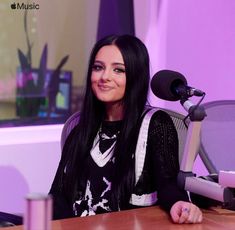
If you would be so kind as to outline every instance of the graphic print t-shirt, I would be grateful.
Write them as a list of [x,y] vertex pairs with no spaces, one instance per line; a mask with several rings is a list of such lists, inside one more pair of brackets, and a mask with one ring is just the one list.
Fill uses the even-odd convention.
[[98,214],[107,212],[111,211],[110,206],[110,202],[111,184],[115,161],[115,157],[113,156],[113,152],[122,121],[104,121],[94,141],[93,146],[90,153],[88,164],[89,172],[86,189],[84,197],[76,201],[73,206],[73,209],[76,216],[85,216]]

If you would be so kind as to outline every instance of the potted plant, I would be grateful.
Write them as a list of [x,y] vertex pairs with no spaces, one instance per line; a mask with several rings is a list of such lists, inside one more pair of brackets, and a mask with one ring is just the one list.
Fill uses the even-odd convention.
[[20,66],[18,70],[17,83],[16,102],[16,106],[17,110],[16,112],[19,117],[33,117],[38,115],[39,110],[40,106],[47,104],[47,116],[49,117],[52,112],[55,105],[56,96],[59,89],[59,84],[60,72],[62,68],[67,61],[70,55],[64,56],[57,66],[52,72],[50,76],[49,83],[45,85],[46,81],[46,75],[48,74],[47,63],[48,50],[48,46],[49,45],[45,44],[41,55],[40,62],[38,68],[32,68],[32,48],[34,44],[30,43],[27,24],[27,10],[25,10],[24,19],[24,29],[26,36],[27,49],[27,53],[25,54],[18,48],[18,55]]

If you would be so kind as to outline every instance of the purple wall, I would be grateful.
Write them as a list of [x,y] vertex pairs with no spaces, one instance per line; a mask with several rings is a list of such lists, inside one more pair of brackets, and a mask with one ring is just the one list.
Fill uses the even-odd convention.
[[[189,85],[202,90],[206,92],[206,96],[203,102],[225,99],[235,99],[235,4],[235,0],[180,0],[176,1],[168,0],[150,0],[148,1],[134,0],[135,18],[135,27],[136,35],[144,41],[148,48],[150,55],[152,76],[161,69],[168,69],[175,70],[182,73],[186,78]],[[186,113],[179,102],[167,102],[159,99],[151,93],[149,99],[151,104],[156,106],[169,108],[184,113]],[[199,158],[197,158],[194,167],[194,171],[199,175],[206,175],[207,171]],[[192,98],[192,101],[197,102],[199,98]]]
[[206,100],[225,99],[235,99],[235,96],[233,83],[235,83],[235,1],[229,0],[207,0],[205,1],[172,1],[168,9],[169,10],[167,42],[166,57],[166,68],[177,69],[186,75],[189,83],[200,88],[204,89],[207,94]]
[[[197,88],[204,90],[207,94],[204,102],[208,101],[224,99],[235,99],[234,85],[235,83],[235,1],[231,0],[180,0],[176,1],[162,0],[151,0],[147,1],[134,0],[135,8],[136,35],[140,37],[148,46],[152,63],[152,74],[161,69],[170,69],[178,71],[185,75],[188,81],[188,84]],[[150,100],[153,104],[171,108],[181,110],[177,102],[163,102],[151,95]]]

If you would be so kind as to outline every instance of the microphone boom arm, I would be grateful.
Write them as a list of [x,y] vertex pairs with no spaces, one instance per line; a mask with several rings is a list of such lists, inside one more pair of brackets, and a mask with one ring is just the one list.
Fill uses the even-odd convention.
[[[198,153],[200,144],[200,140],[201,124],[204,119],[206,115],[205,111],[203,107],[198,105],[199,106],[192,106],[188,108],[190,121],[187,134],[183,155],[180,166],[180,171],[178,175],[178,184],[181,188],[194,193],[222,202],[224,206],[229,208],[235,210],[235,201],[234,194],[232,189],[226,187],[222,187],[222,186],[215,182],[209,181],[199,178],[195,177],[195,175],[192,171],[194,162]],[[183,103],[187,100],[181,100],[181,104],[185,104]]]

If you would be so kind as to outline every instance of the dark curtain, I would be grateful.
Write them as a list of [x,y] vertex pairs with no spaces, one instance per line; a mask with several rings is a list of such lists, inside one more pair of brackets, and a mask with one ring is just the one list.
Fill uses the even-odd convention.
[[128,34],[135,35],[134,18],[133,0],[101,0],[100,3],[98,26],[97,39],[103,38],[104,36],[112,34]]

